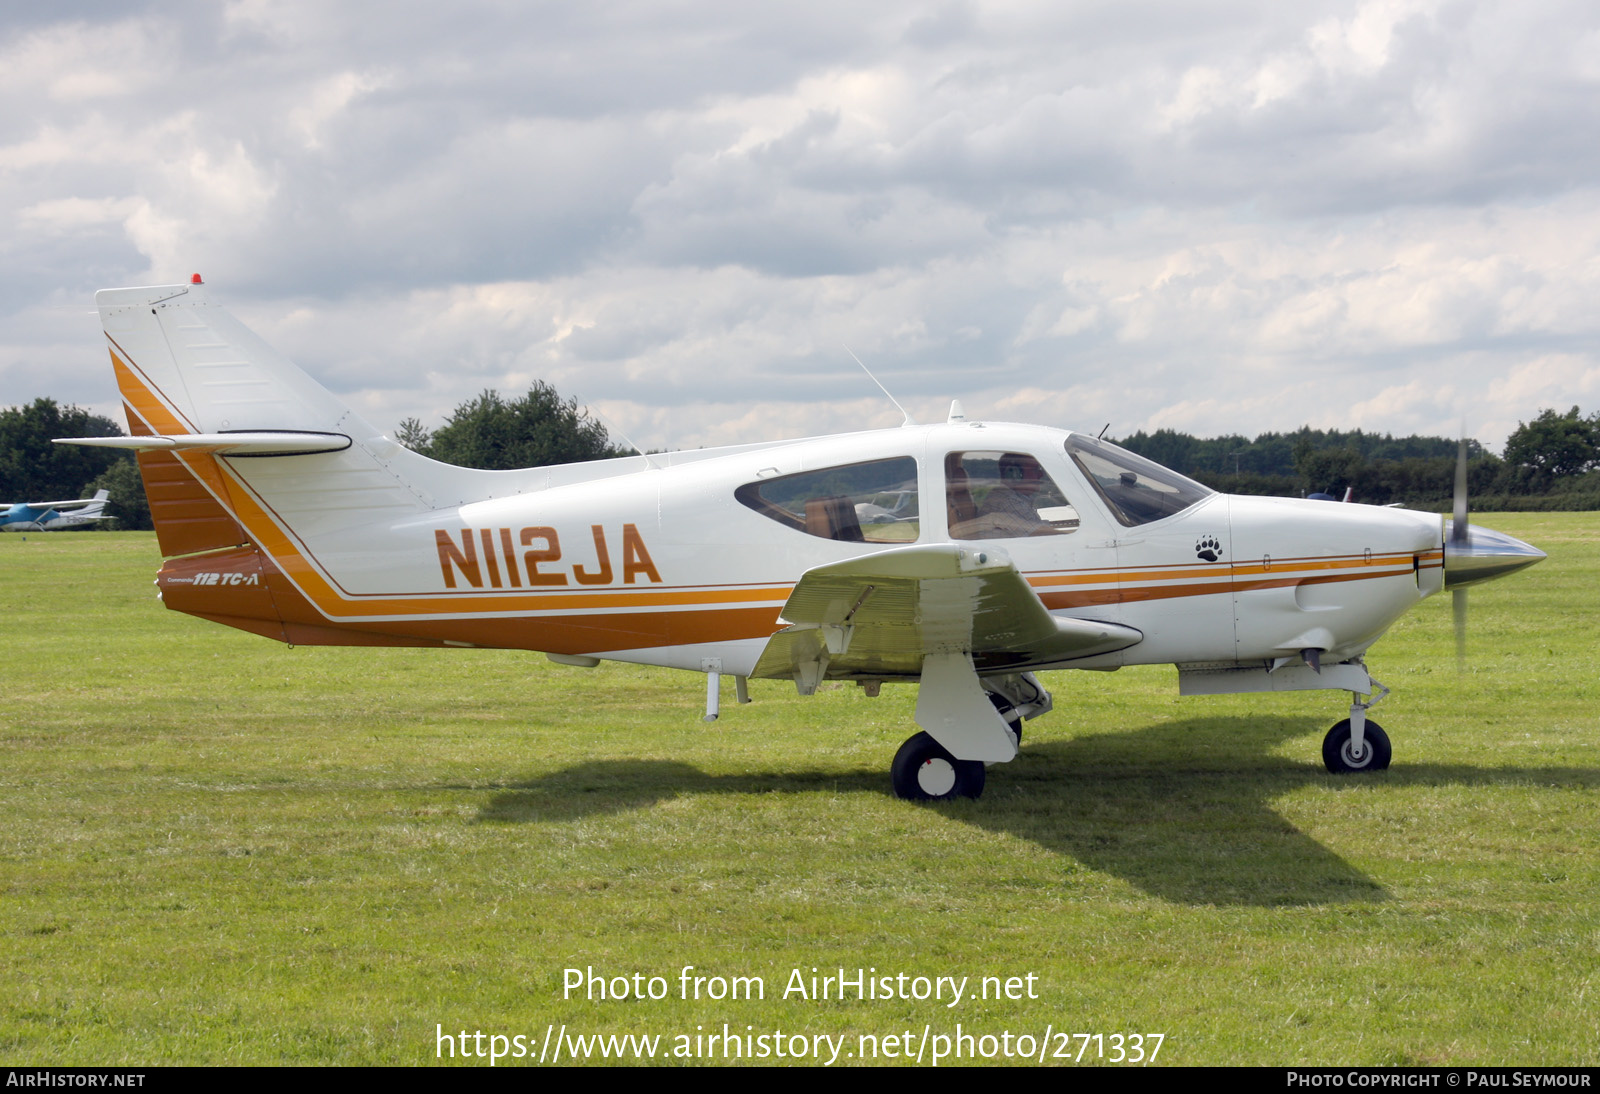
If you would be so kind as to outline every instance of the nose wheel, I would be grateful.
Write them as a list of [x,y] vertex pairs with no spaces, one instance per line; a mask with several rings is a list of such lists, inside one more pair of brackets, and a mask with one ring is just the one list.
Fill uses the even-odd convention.
[[1328,771],[1334,774],[1348,774],[1384,770],[1390,766],[1392,750],[1389,738],[1381,726],[1370,720],[1365,721],[1363,739],[1358,743],[1353,738],[1351,719],[1345,719],[1334,725],[1325,737],[1322,749],[1323,760]]
[[943,801],[961,797],[976,798],[981,795],[985,782],[985,768],[983,762],[957,760],[926,732],[920,732],[903,743],[891,764],[891,779],[896,796],[906,800]]

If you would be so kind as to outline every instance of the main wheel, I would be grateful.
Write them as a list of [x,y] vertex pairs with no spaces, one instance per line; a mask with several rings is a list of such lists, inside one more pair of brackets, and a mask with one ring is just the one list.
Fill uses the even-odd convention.
[[985,767],[981,762],[957,760],[926,732],[920,732],[903,743],[891,764],[891,779],[896,796],[908,800],[948,800],[959,797],[976,798],[981,795],[985,781]]
[[1333,726],[1325,737],[1322,750],[1325,766],[1331,774],[1345,774],[1383,770],[1389,768],[1392,752],[1390,740],[1381,726],[1370,720],[1365,723],[1363,747],[1359,754],[1353,752],[1351,726],[1348,718]]

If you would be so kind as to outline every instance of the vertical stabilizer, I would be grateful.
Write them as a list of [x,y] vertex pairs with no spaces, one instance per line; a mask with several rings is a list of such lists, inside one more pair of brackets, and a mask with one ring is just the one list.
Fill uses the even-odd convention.
[[[96,297],[133,438],[77,438],[69,443],[136,449],[165,563],[158,580],[169,607],[289,642],[437,644],[466,624],[457,618],[473,594],[439,592],[438,540],[463,526],[462,506],[641,470],[642,458],[513,471],[488,471],[450,466],[409,451],[381,432],[210,299],[207,287],[191,285],[103,290]],[[509,645],[529,641],[522,627],[508,625]]]
[[204,433],[262,429],[340,432],[364,439],[378,433],[333,395],[210,299],[206,285],[103,290],[95,296],[124,396],[155,433]]
[[356,527],[381,527],[435,507],[424,477],[470,495],[473,471],[436,464],[401,448],[210,299],[206,285],[101,290],[96,298],[133,435],[174,437],[252,432],[341,434],[351,439],[345,450],[289,459],[237,456],[200,450],[142,451],[138,458],[163,552],[167,556],[326,535]]

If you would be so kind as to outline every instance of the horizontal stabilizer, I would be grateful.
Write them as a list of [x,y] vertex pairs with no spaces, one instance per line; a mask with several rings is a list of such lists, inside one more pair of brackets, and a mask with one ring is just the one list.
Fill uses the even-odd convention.
[[298,455],[342,451],[352,446],[352,438],[345,434],[297,431],[241,431],[221,433],[201,433],[166,436],[158,435],[57,439],[54,443],[136,450],[185,451],[206,451],[233,457]]

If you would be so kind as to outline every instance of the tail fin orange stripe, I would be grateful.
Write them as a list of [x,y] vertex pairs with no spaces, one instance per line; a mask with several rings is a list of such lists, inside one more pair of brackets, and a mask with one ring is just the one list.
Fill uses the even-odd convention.
[[158,435],[174,435],[195,432],[188,424],[182,421],[162,402],[153,389],[137,376],[134,370],[122,360],[116,349],[111,349],[110,354],[119,389],[124,399]]

